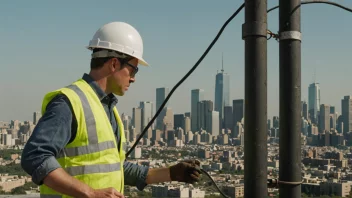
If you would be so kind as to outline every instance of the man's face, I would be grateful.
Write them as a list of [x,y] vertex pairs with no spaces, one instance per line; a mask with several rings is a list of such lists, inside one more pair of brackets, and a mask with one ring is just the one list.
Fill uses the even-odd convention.
[[123,64],[122,66],[120,61],[116,59],[111,63],[116,64],[112,70],[111,69],[112,73],[107,79],[107,84],[112,93],[119,96],[123,96],[128,89],[131,83],[135,82],[135,77],[134,75],[136,71],[138,64],[138,60],[134,58],[133,59],[126,63],[121,63]]

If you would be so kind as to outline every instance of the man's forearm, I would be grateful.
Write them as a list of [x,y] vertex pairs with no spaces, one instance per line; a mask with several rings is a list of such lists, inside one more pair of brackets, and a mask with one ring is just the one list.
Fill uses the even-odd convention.
[[84,197],[82,198],[90,197],[91,192],[92,193],[93,189],[86,184],[71,176],[63,169],[62,168],[58,168],[48,174],[44,179],[44,184],[56,191],[61,193],[67,195],[74,197]]
[[155,169],[150,169],[147,176],[146,183],[148,184],[152,184],[165,182],[169,182],[171,181],[170,172],[169,168],[153,168]]

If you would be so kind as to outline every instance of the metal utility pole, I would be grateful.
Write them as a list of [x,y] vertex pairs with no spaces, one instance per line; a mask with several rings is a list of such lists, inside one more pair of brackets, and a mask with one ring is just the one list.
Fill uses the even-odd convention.
[[245,0],[245,22],[242,27],[242,36],[245,41],[245,98],[244,155],[244,198],[267,198],[267,0]]
[[280,140],[280,150],[279,152],[280,158],[279,181],[280,179],[279,188],[280,198],[296,198],[301,197],[301,120],[300,116],[301,110],[301,49],[300,4],[300,0],[279,0],[279,28],[280,42],[279,46],[280,50],[280,113],[280,132],[279,136]]

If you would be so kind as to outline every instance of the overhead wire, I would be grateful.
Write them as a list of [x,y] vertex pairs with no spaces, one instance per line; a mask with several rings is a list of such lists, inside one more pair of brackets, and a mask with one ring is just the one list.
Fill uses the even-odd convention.
[[[170,98],[177,88],[190,76],[199,65],[212,48],[219,38],[226,27],[239,13],[245,6],[244,2],[235,12],[224,24],[221,28],[216,36],[208,47],[203,54],[191,69],[182,78],[172,89],[163,102],[154,116],[149,122],[142,132],[133,145],[126,154],[126,160],[128,157],[138,144],[140,141],[159,115]],[[352,9],[344,6],[337,3],[324,0],[303,0],[300,4],[315,4],[313,3],[329,4],[338,7],[347,11],[352,12]],[[200,169],[200,171],[207,175],[217,189],[221,195],[227,198],[228,196],[221,190],[213,179],[204,169]],[[268,186],[273,186],[277,187],[280,182],[279,180],[268,179]],[[279,41],[279,35],[274,33],[267,29],[267,33],[269,36],[268,41],[270,38],[274,38]],[[280,7],[276,6],[266,11],[268,13]],[[293,12],[297,9],[300,5],[295,8]]]
[[[308,4],[327,4],[335,6],[350,12],[352,12],[352,9],[335,2],[333,2],[326,0],[302,0],[301,3],[301,5]],[[278,6],[276,6],[271,8],[266,12],[268,13],[280,7]],[[295,10],[299,7],[300,7],[300,5],[296,7]]]

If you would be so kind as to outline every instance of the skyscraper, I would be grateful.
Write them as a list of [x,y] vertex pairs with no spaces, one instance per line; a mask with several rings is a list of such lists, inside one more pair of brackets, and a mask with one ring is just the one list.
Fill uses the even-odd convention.
[[336,129],[336,125],[338,116],[335,110],[335,106],[330,106],[330,128],[335,129]]
[[320,105],[320,88],[319,83],[313,82],[315,83],[310,84],[308,90],[308,109],[311,114],[313,114],[314,115],[310,115],[310,119],[311,118],[313,123],[317,123],[317,112],[319,111]]
[[273,128],[279,128],[279,123],[280,125],[279,121],[279,117],[277,116],[273,116]]
[[[149,101],[141,101],[140,103],[140,107],[142,110],[142,116],[141,120],[142,130],[147,126],[149,122],[152,118],[154,116],[153,111],[153,103]],[[153,129],[153,125],[152,124],[151,129]]]
[[219,112],[215,111],[212,111],[212,112],[208,114],[207,119],[207,123],[210,123],[207,126],[206,131],[210,133],[214,136],[218,136],[219,134]]
[[[166,98],[169,93],[169,88],[165,87],[161,87],[163,88],[157,88],[156,91],[156,111],[158,110]],[[163,107],[166,108],[167,108],[168,104],[167,104]]]
[[[198,123],[198,130],[202,129],[204,130],[208,129],[208,127],[210,123],[207,122],[207,118],[213,111],[213,102],[210,100],[205,100],[198,102],[198,109],[197,113]],[[209,132],[208,130],[207,132]]]
[[34,112],[33,115],[33,124],[37,124],[42,115],[41,116],[41,112]]
[[346,133],[352,130],[352,96],[344,96],[344,99],[342,99],[341,104],[341,108],[343,124],[343,133]]
[[215,88],[215,108],[214,110],[219,112],[219,125],[222,127],[224,116],[224,107],[227,106],[231,106],[230,103],[230,84],[229,75],[226,73],[224,73],[223,62],[223,57],[222,59],[222,68],[220,73],[217,73],[216,77]]
[[174,114],[174,129],[180,128],[184,128],[185,115],[183,114]]
[[241,122],[242,118],[244,118],[244,99],[236,99],[238,100],[233,100],[233,125],[236,126],[237,122]]
[[[156,112],[157,112],[166,98],[169,93],[169,88],[163,87],[161,88],[157,88],[156,91]],[[164,109],[159,115],[156,120],[156,128],[159,129],[163,129],[159,127],[162,127],[163,119],[165,115],[165,114],[168,104],[165,104]]]
[[141,121],[142,115],[142,109],[140,108],[133,108],[132,117],[132,124],[135,129],[135,133],[137,134],[141,133],[143,129],[142,128],[142,119]]
[[319,124],[319,132],[321,133],[325,133],[327,130],[329,133],[330,129],[330,107],[329,105],[321,104],[320,106],[320,110],[319,117],[320,115]]
[[195,89],[191,90],[191,131],[195,132],[196,131],[198,130],[198,102],[204,100],[204,90],[202,89]]
[[225,106],[224,109],[224,129],[228,129],[233,130],[233,111],[232,106]]

